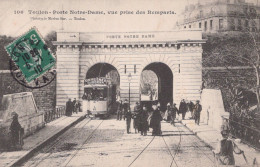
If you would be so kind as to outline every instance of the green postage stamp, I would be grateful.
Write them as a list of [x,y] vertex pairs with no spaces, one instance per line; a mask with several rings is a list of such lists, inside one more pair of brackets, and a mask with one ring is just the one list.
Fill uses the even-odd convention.
[[44,74],[46,72],[53,67],[55,63],[55,59],[49,50],[38,32],[35,27],[28,32],[20,37],[10,44],[5,47],[6,50],[10,56],[12,60],[16,64],[23,74],[27,82],[31,83],[30,82]]

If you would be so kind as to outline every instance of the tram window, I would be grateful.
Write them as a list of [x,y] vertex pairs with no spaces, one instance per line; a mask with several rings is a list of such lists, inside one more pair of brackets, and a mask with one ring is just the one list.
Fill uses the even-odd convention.
[[107,98],[107,88],[85,88],[83,97],[82,98],[86,100],[106,100]]

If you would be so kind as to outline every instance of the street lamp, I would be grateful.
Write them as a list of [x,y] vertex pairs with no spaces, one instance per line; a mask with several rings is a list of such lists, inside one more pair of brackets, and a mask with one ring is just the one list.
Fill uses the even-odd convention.
[[128,76],[129,86],[129,111],[130,109],[130,84],[132,77],[130,72]]

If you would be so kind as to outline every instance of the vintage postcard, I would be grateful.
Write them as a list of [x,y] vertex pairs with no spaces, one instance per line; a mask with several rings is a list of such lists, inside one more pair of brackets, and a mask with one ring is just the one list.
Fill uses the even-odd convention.
[[260,2],[256,0],[55,0],[0,0],[0,166],[55,166],[140,167],[152,166],[203,167],[228,165],[233,166],[260,166]]

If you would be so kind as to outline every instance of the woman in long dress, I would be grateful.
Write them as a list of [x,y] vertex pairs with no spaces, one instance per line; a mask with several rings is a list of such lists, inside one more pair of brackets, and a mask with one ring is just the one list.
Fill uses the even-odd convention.
[[139,132],[139,128],[137,127],[139,127],[140,117],[140,112],[141,108],[138,101],[137,103],[136,101],[136,106],[134,107],[133,122],[134,127],[135,131],[135,133]]
[[142,135],[146,136],[147,134],[148,128],[149,130],[148,123],[148,115],[149,117],[148,112],[146,106],[143,106],[143,109],[141,110],[140,117],[140,121],[139,128],[141,132],[141,136]]
[[157,105],[154,105],[153,108],[153,112],[151,118],[151,124],[150,122],[152,129],[153,127],[152,135],[160,135],[162,134],[161,129],[161,125],[162,117]]

